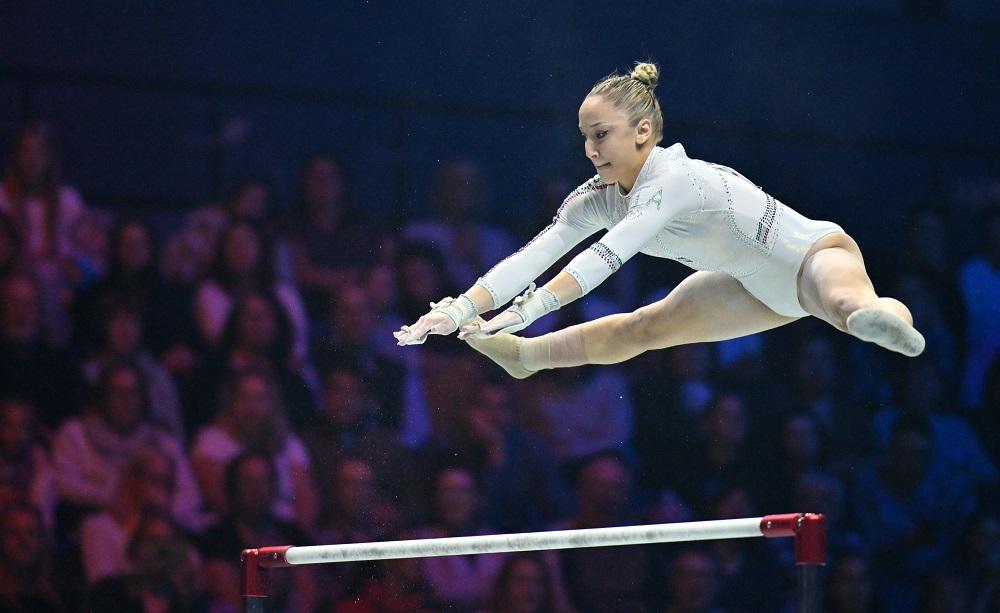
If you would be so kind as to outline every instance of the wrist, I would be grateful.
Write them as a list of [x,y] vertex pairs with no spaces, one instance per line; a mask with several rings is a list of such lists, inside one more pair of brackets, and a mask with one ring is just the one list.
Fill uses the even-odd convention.
[[446,297],[437,303],[431,303],[432,312],[440,312],[444,314],[454,321],[456,325],[460,328],[474,321],[478,313],[475,303],[464,293],[457,298]]

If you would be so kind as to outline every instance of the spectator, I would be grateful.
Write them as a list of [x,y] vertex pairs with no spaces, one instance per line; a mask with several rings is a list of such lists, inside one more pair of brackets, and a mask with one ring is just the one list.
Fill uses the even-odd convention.
[[875,613],[880,610],[879,599],[875,596],[875,582],[869,560],[859,552],[848,552],[832,562],[829,582],[825,591],[825,602],[824,611],[831,613]]
[[544,442],[514,424],[509,390],[499,383],[487,382],[480,385],[474,402],[460,408],[457,426],[446,434],[437,434],[419,452],[424,474],[435,474],[444,467],[458,463],[469,468],[484,488],[488,523],[503,532],[533,530],[565,517],[570,505],[565,483],[558,471],[552,452]]
[[246,294],[252,292],[271,293],[281,306],[292,327],[292,344],[291,359],[297,363],[306,362],[308,350],[308,323],[301,296],[295,286],[289,283],[275,280],[273,263],[268,256],[271,252],[269,242],[257,227],[245,221],[237,221],[230,225],[221,235],[212,270],[208,278],[199,285],[195,299],[196,320],[203,339],[209,347],[218,348],[221,344],[225,326],[235,302]]
[[237,511],[225,497],[224,479],[226,468],[234,458],[249,451],[265,454],[273,459],[276,476],[276,490],[274,498],[274,515],[284,521],[296,522],[303,527],[311,527],[316,519],[317,506],[309,456],[300,439],[289,430],[279,389],[271,377],[259,371],[249,370],[233,376],[224,388],[222,408],[213,423],[201,429],[197,434],[191,448],[191,462],[209,510],[217,514]]
[[83,201],[74,189],[62,183],[61,166],[52,128],[47,123],[31,122],[21,128],[14,141],[0,195],[0,211],[10,216],[18,230],[21,241],[23,261],[38,279],[42,294],[42,320],[57,344],[62,344],[68,339],[69,323],[65,309],[71,298],[70,279],[66,272],[72,268],[73,253],[72,230],[84,209]]
[[172,516],[185,525],[197,525],[201,498],[179,441],[155,425],[150,418],[145,383],[140,369],[129,361],[110,365],[103,370],[95,391],[95,404],[82,415],[68,419],[57,432],[53,445],[53,456],[56,484],[61,501],[81,511],[102,510],[114,502],[126,467],[141,453],[152,447],[172,460],[176,485],[170,505]]
[[975,497],[970,483],[964,475],[954,473],[949,467],[933,463],[932,427],[925,416],[907,415],[897,421],[892,431],[887,450],[860,472],[855,483],[855,513],[864,535],[873,548],[875,564],[884,572],[881,585],[885,589],[886,612],[911,611],[916,609],[918,589],[945,558],[968,520],[975,505]]
[[0,280],[0,395],[16,395],[31,401],[38,411],[37,416],[46,427],[53,428],[72,412],[77,403],[79,380],[75,366],[66,352],[55,347],[43,340],[39,316],[40,292],[34,278],[24,273],[14,273]]
[[[648,610],[655,592],[652,582],[660,572],[658,568],[660,561],[654,547],[621,546],[578,549],[565,549],[558,552],[560,574],[564,579],[570,602],[574,608],[582,613],[592,612],[615,611],[624,613]],[[581,466],[577,480],[577,513],[566,522],[554,525],[554,529],[574,529],[619,526],[633,523],[630,502],[632,476],[624,462],[615,454],[599,454]]]
[[412,558],[380,560],[376,565],[375,575],[367,582],[358,595],[340,600],[333,608],[333,613],[432,613],[439,610],[434,608],[427,603],[429,595],[421,580],[420,571],[420,560]]
[[[380,407],[373,402],[367,381],[358,369],[349,364],[328,366],[324,376],[323,412],[316,416],[302,428],[302,437],[315,467],[332,467],[338,465],[340,459],[347,456],[356,456],[362,459],[371,467],[379,494],[404,509],[417,507],[417,492],[421,477],[414,468],[410,452],[397,441],[396,433],[378,424],[377,413]],[[330,488],[323,486],[325,479],[318,479],[318,491],[321,516],[333,509]]]
[[197,552],[166,514],[146,513],[140,517],[134,534],[127,545],[127,561],[130,569],[128,573],[106,578],[92,588],[88,598],[89,611],[167,611],[179,613],[205,613],[209,611],[207,599],[202,588],[202,564]]
[[937,570],[932,574],[922,602],[921,613],[966,613],[970,611],[972,604],[970,585],[961,570],[945,567]]
[[53,470],[48,451],[43,443],[42,433],[36,419],[34,407],[29,401],[15,397],[0,397],[0,509],[15,502],[27,501],[37,509],[44,521],[44,525],[50,530],[53,526],[56,497]]
[[352,200],[351,188],[343,163],[332,154],[320,153],[313,156],[306,162],[300,187],[300,206],[289,239],[297,282],[302,289],[310,316],[314,320],[319,321],[326,312],[329,301],[347,284],[357,284],[362,280],[365,269],[381,257],[382,242],[364,219]]
[[676,554],[670,564],[667,580],[667,598],[663,613],[726,613],[726,610],[719,607],[717,598],[720,582],[719,563],[709,550],[701,548],[688,548]]
[[449,255],[446,270],[451,283],[462,288],[471,286],[479,275],[516,251],[517,245],[507,232],[483,221],[489,207],[487,186],[483,170],[479,164],[469,159],[457,159],[442,163],[432,177],[429,202],[432,218],[412,222],[404,229],[403,238],[407,241],[428,242]]
[[105,578],[128,574],[133,570],[127,555],[128,543],[135,535],[145,516],[151,513],[171,518],[171,503],[176,493],[176,470],[169,456],[154,448],[147,448],[137,452],[124,470],[114,502],[106,510],[93,513],[84,519],[81,528],[81,552],[88,585],[94,585]]
[[971,603],[970,608],[973,613],[986,613],[990,611],[1000,610],[1000,513],[990,500],[986,500],[972,517],[956,548],[955,562],[957,567],[963,569],[963,574],[969,579],[971,587]]
[[982,406],[982,394],[988,367],[1000,351],[1000,206],[987,213],[985,227],[986,240],[984,252],[967,261],[958,269],[959,285],[965,310],[966,322],[965,340],[966,358],[964,369],[965,376],[962,384],[961,399],[963,406],[973,408]]
[[65,604],[56,587],[52,572],[53,547],[47,536],[41,515],[37,509],[24,503],[16,503],[0,508],[0,610],[13,613],[28,613],[38,611],[57,613],[71,610]]
[[[475,612],[486,603],[490,589],[505,558],[500,554],[467,556],[450,556],[422,559],[421,564],[421,573],[431,593],[431,600],[440,609],[459,612]],[[432,523],[416,531],[417,538],[437,538],[478,535],[495,533],[491,527],[483,523],[481,513],[482,497],[472,472],[462,467],[454,466],[440,470],[433,478],[434,484]]]
[[[311,362],[296,360],[293,355],[293,333],[291,324],[277,300],[270,294],[263,292],[248,292],[236,300],[229,314],[219,348],[208,355],[208,362],[195,376],[197,390],[219,390],[222,381],[235,374],[249,370],[256,370],[267,373],[279,385],[289,421],[295,426],[301,426],[316,414],[320,391],[318,376]],[[188,421],[198,426],[214,413],[215,407],[210,405],[212,394],[202,395],[189,411]]]
[[[205,587],[214,609],[228,606],[233,610],[240,610],[240,578],[237,553],[244,549],[269,544],[309,545],[311,540],[293,524],[283,521],[271,511],[277,506],[278,476],[273,463],[267,455],[251,451],[234,457],[224,470],[224,476],[219,485],[224,488],[224,498],[231,501],[228,513],[204,532],[199,549],[205,564]],[[311,567],[302,567],[291,573],[272,573],[269,578],[269,599],[272,611],[311,611],[317,603],[318,592],[315,573]]]
[[178,391],[170,374],[143,345],[144,331],[144,321],[139,310],[127,303],[110,304],[98,323],[104,335],[98,348],[82,366],[83,379],[90,385],[96,384],[102,370],[110,364],[122,361],[131,361],[142,371],[148,396],[146,400],[152,422],[181,441],[185,440],[181,406]]
[[553,577],[542,555],[532,552],[511,554],[500,568],[494,583],[489,603],[482,613],[557,613],[556,598],[556,588]]

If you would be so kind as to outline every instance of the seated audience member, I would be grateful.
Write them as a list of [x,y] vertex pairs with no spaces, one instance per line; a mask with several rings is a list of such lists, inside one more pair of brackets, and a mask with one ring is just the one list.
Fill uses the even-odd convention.
[[962,406],[970,408],[992,408],[983,404],[983,387],[987,382],[985,376],[990,365],[1000,353],[1000,205],[987,212],[984,227],[986,240],[984,250],[961,265],[958,272],[959,286],[965,313],[966,329],[964,333],[965,360],[961,394]]
[[[341,458],[354,456],[362,459],[371,467],[379,494],[405,508],[416,508],[420,479],[409,452],[398,442],[396,433],[380,425],[378,421],[380,406],[374,403],[369,385],[355,366],[348,364],[327,366],[324,375],[323,411],[301,428],[302,436],[316,470],[337,466]],[[329,489],[323,486],[325,479],[319,478],[318,482],[319,506],[322,515],[333,507]]]
[[[200,541],[199,550],[204,561],[205,588],[213,607],[229,607],[239,611],[240,595],[239,552],[246,548],[257,547],[264,543],[292,544],[301,546],[311,544],[307,536],[293,524],[282,520],[273,513],[277,500],[278,476],[273,463],[266,454],[250,451],[235,457],[226,466],[220,487],[224,488],[224,498],[230,501],[228,513],[205,531]],[[307,565],[288,573],[270,573],[269,600],[274,611],[312,611],[317,601],[317,587],[315,570]]]
[[498,572],[491,591],[489,602],[483,613],[567,613],[571,610],[565,602],[562,607],[557,604],[557,588],[554,578],[541,554],[534,552],[522,552],[509,555]]
[[[420,573],[420,558],[403,558],[382,560],[376,563],[374,576],[367,581],[356,595],[342,599],[333,606],[332,613],[434,613],[442,610],[429,604],[430,594],[422,581]],[[403,540],[413,538],[407,534],[401,534],[389,540]]]
[[191,463],[209,510],[217,514],[235,511],[225,497],[224,479],[227,465],[240,454],[251,451],[265,454],[273,458],[277,489],[274,498],[274,515],[283,520],[295,522],[304,527],[311,527],[316,519],[317,505],[309,455],[301,441],[289,428],[278,386],[268,374],[252,369],[233,376],[224,387],[221,410],[212,424],[206,426],[197,433],[191,447]]
[[500,532],[535,530],[567,516],[570,502],[565,482],[559,472],[551,451],[543,440],[523,430],[515,424],[511,404],[510,390],[500,383],[486,382],[478,387],[475,401],[460,408],[457,425],[451,432],[438,434],[421,449],[419,456],[425,474],[435,474],[444,467],[458,463],[469,468],[484,488],[486,521]]
[[185,525],[197,525],[200,498],[191,470],[179,441],[152,423],[149,416],[144,380],[138,367],[128,361],[110,365],[103,370],[95,391],[95,403],[80,416],[68,419],[57,432],[53,444],[53,461],[55,469],[55,481],[61,502],[81,511],[101,510],[114,503],[126,467],[144,450],[153,447],[172,460],[174,468],[175,486],[170,506],[173,517]]
[[56,613],[73,610],[68,607],[56,587],[52,572],[53,547],[46,530],[40,513],[33,506],[23,503],[13,503],[0,508],[0,611],[15,613],[42,611]]
[[93,353],[82,365],[82,375],[88,384],[95,385],[100,376],[101,370],[110,364],[125,360],[132,361],[142,372],[148,396],[147,401],[151,421],[181,441],[185,440],[181,406],[177,389],[169,373],[162,365],[144,346],[144,321],[139,310],[126,303],[108,304],[98,325],[103,337]]
[[829,580],[825,590],[825,605],[823,610],[829,613],[875,613],[882,610],[879,598],[876,594],[876,582],[869,559],[859,552],[847,552],[830,563]]
[[202,585],[202,564],[197,552],[167,515],[154,512],[146,512],[138,518],[138,523],[127,545],[127,562],[129,570],[125,573],[105,578],[92,587],[87,599],[90,611],[167,611],[179,613],[209,613],[209,604]]
[[235,374],[251,369],[268,373],[280,387],[288,419],[294,427],[299,427],[314,416],[320,391],[318,376],[310,361],[295,361],[292,355],[292,328],[283,310],[273,296],[260,292],[248,292],[235,301],[218,348],[207,355],[208,362],[195,377],[200,389],[209,391],[190,409],[188,421],[200,426],[214,414],[215,391],[219,389],[223,381]]
[[946,392],[943,374],[933,361],[922,357],[915,360],[908,360],[900,369],[902,373],[897,395],[898,401],[896,405],[883,408],[876,412],[873,421],[877,442],[880,449],[885,449],[894,426],[904,415],[917,415],[927,420],[931,430],[931,448],[934,455],[930,463],[969,479],[976,488],[989,488],[996,487],[1000,478],[996,462],[985,449],[980,438],[963,415],[945,403],[953,401]]
[[66,352],[49,344],[43,338],[39,313],[41,297],[38,285],[31,275],[16,272],[0,280],[0,395],[16,395],[31,401],[36,408],[39,421],[50,429],[61,423],[76,407],[80,384],[75,365]]
[[169,517],[176,487],[175,470],[171,458],[154,447],[139,451],[124,470],[114,503],[105,510],[91,514],[84,519],[81,528],[81,551],[87,582],[92,585],[105,578],[126,574],[132,571],[128,560],[127,547],[145,515],[153,513]]
[[[504,560],[503,553],[471,556],[452,556],[421,559],[421,574],[431,593],[431,600],[439,609],[451,611],[476,611],[485,604],[490,588]],[[454,466],[440,470],[433,478],[433,507],[430,524],[415,531],[417,538],[437,538],[490,534],[496,532],[482,521],[481,509],[483,501],[474,477],[470,471],[462,467]]]
[[308,354],[308,322],[302,299],[294,284],[276,280],[273,263],[268,256],[271,252],[269,241],[257,227],[247,221],[237,221],[228,226],[220,237],[213,265],[208,277],[199,285],[195,298],[196,321],[204,342],[210,348],[220,347],[227,322],[235,302],[248,293],[255,292],[273,295],[291,324],[292,334],[291,360],[304,363]]
[[380,353],[376,315],[371,306],[371,294],[365,287],[358,285],[345,285],[335,296],[330,304],[327,325],[320,327],[312,353],[319,365],[353,363],[378,401],[379,411],[375,416],[380,425],[390,428],[397,428],[401,425],[406,383],[406,367],[403,360]]
[[381,257],[382,242],[352,200],[351,188],[343,163],[332,154],[318,153],[309,158],[304,167],[300,187],[298,212],[288,234],[290,247],[293,258],[296,282],[301,287],[310,316],[315,321],[322,319],[330,301],[345,285],[360,283],[365,269]]
[[955,474],[949,467],[933,462],[932,427],[925,416],[908,415],[899,419],[893,428],[887,449],[857,475],[854,495],[855,513],[864,536],[873,549],[873,561],[882,572],[880,586],[884,591],[887,613],[915,610],[918,603],[919,588],[945,559],[969,518],[975,505],[975,498],[971,483],[963,474]]
[[961,569],[970,582],[971,612],[978,613],[1000,610],[1000,511],[993,502],[995,496],[991,499],[984,500],[969,522],[961,538],[956,544],[956,550],[953,556],[953,563]]
[[40,316],[44,327],[55,344],[63,345],[68,339],[70,330],[69,319],[65,308],[72,294],[70,271],[74,263],[74,249],[72,232],[85,208],[82,200],[74,189],[62,183],[60,158],[51,126],[42,122],[31,122],[22,126],[13,142],[6,175],[0,188],[0,211],[12,219],[20,237],[22,262],[38,280],[41,295]]
[[52,463],[47,449],[43,444],[40,428],[35,415],[35,409],[29,401],[15,397],[0,397],[0,509],[10,503],[27,501],[40,512],[46,527],[52,529],[56,496]]
[[[655,595],[654,581],[661,571],[658,552],[652,547],[619,546],[577,549],[558,550],[559,568],[572,606],[581,613],[611,611],[626,613],[649,610]],[[577,512],[568,521],[555,524],[552,529],[575,529],[619,526],[632,524],[635,517],[630,508],[632,476],[627,466],[616,454],[599,454],[582,465],[578,473],[576,494]]]
[[489,211],[488,192],[484,171],[478,163],[466,158],[442,162],[432,178],[429,199],[432,217],[412,222],[403,231],[404,240],[426,242],[449,254],[446,270],[452,284],[462,287],[470,287],[479,275],[516,251],[518,245],[506,231],[484,222],[484,215]]
[[666,583],[667,593],[663,613],[729,613],[728,609],[720,607],[718,597],[721,582],[720,563],[709,549],[690,547],[679,552],[673,557],[669,565]]

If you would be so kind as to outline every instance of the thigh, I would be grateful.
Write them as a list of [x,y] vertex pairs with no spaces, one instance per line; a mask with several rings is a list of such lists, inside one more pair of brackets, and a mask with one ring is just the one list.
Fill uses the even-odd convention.
[[689,276],[662,300],[639,309],[635,313],[640,319],[649,348],[653,349],[691,343],[720,341],[743,336],[775,328],[796,320],[773,311],[753,296],[734,278],[724,273],[718,272],[699,271]]
[[805,311],[830,323],[836,327],[843,329],[840,305],[847,303],[859,303],[874,300],[876,296],[873,285],[867,274],[862,255],[854,240],[847,243],[832,245],[820,245],[806,256],[800,271],[798,287],[799,301]]

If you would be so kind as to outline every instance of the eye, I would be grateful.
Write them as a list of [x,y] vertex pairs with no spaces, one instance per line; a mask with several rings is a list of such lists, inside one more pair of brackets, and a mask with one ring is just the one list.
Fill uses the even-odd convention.
[[608,131],[606,130],[602,130],[595,133],[595,138],[598,140],[602,139],[607,135]]

